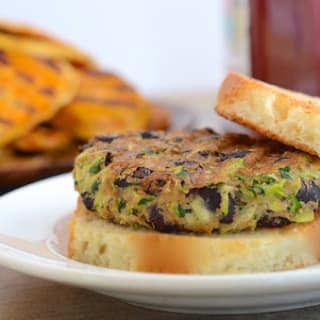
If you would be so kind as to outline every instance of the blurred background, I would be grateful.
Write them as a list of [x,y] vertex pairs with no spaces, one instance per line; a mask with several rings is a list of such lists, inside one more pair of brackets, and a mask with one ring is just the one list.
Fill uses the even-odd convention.
[[174,92],[199,91],[211,90],[218,85],[224,76],[226,67],[224,39],[224,1],[201,0],[201,6],[197,0],[154,1],[144,0],[104,0],[68,0],[45,1],[31,0],[26,1],[14,0],[0,2],[1,17],[12,20],[31,23],[49,32],[78,46],[94,56],[99,63],[108,68],[118,72],[149,96],[167,94]]
[[319,55],[320,47],[317,40],[320,26],[316,15],[320,12],[320,2],[316,0],[220,0],[216,1],[206,0],[170,1],[126,0],[108,1],[94,0],[45,1],[31,0],[26,1],[12,0],[0,2],[1,18],[32,24],[78,46],[93,56],[102,66],[116,71],[132,83],[147,96],[180,98],[188,104],[189,96],[210,96],[209,100],[228,70],[233,69],[279,85],[314,94],[319,94]]
[[13,0],[0,2],[1,17],[12,21],[25,22],[40,28],[83,49],[96,59],[101,65],[118,73],[131,83],[146,96],[162,103],[181,106],[202,108],[203,112],[197,121],[199,126],[213,126],[210,116],[216,91],[228,69],[234,69],[249,74],[248,37],[248,0],[202,0],[200,6],[197,0],[154,1],[142,0],[109,0],[105,1],[97,0],[86,1],[82,0],[68,0],[45,1],[31,0],[25,1]]

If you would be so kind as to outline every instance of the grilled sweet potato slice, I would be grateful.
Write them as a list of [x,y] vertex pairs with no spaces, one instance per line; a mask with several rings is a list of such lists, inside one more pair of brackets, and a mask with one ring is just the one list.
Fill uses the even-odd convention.
[[87,54],[76,48],[70,45],[60,41],[45,33],[27,25],[21,24],[15,24],[8,22],[0,21],[0,48],[6,50],[18,52],[22,52],[39,57],[44,57],[56,60],[65,60],[70,62],[76,66],[85,67],[93,66],[95,64],[91,58]]
[[79,71],[80,77],[80,88],[77,95],[71,103],[59,112],[53,121],[54,125],[64,129],[69,130],[78,138],[82,140],[86,140],[96,135],[114,132],[119,133],[130,130],[141,129],[145,129],[149,120],[150,106],[136,91],[121,79],[115,75],[111,73],[95,70],[84,70]]
[[63,106],[71,101],[77,89],[78,83],[78,77],[71,67],[66,63],[40,58],[35,58],[22,53],[0,50],[0,148],[10,143],[14,140],[24,135],[38,124],[52,118],[57,111]]
[[65,130],[60,129],[51,127],[39,126],[29,132],[24,136],[18,139],[14,142],[12,148],[20,152],[31,153],[52,152],[67,149],[73,142],[73,138],[71,134]]

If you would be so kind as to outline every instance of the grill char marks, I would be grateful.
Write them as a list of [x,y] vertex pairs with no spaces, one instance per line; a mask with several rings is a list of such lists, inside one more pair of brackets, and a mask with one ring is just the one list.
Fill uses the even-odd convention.
[[85,74],[91,77],[98,77],[109,78],[114,78],[114,74],[110,73],[106,71],[99,70],[93,69],[85,69],[81,71],[86,73]]
[[49,68],[57,73],[61,73],[61,70],[59,64],[52,59],[48,58],[41,57],[37,57],[37,60],[42,63],[46,66],[49,67]]
[[26,83],[31,84],[35,81],[34,80],[32,76],[26,72],[17,70],[16,73],[17,76]]
[[0,125],[3,125],[9,127],[13,126],[13,122],[7,119],[3,118],[0,117]]
[[86,103],[91,103],[103,106],[112,107],[126,106],[129,107],[133,108],[136,107],[136,104],[132,102],[124,100],[120,100],[104,99],[99,98],[90,96],[77,96],[74,100],[75,102]]
[[40,93],[47,96],[53,96],[54,94],[54,90],[52,88],[48,87],[44,87],[44,88],[39,89],[39,93]]
[[22,109],[26,112],[30,114],[32,114],[36,112],[36,108],[33,106],[29,104],[24,103],[20,101],[18,101],[14,104],[19,108]]
[[0,49],[0,64],[7,65],[10,63],[9,59],[5,52],[4,51]]

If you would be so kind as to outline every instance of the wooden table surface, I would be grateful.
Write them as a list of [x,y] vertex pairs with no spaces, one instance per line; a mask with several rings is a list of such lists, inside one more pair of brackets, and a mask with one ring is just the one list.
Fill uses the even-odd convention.
[[[137,307],[131,306],[111,298],[92,292],[83,289],[75,288],[32,277],[22,274],[0,267],[0,320],[48,320],[57,319],[61,320],[96,319],[125,320],[130,319],[134,320],[137,319],[142,320],[146,319],[157,320],[163,319],[170,320],[191,319],[195,320],[200,319],[209,319],[252,320],[257,319],[261,320],[290,319],[303,320],[320,319],[320,307],[315,307],[285,312],[271,313],[259,315],[221,316],[190,315],[169,313],[149,310]],[[187,102],[191,105],[207,106],[206,113],[202,108],[202,119],[200,119],[198,126],[216,126],[211,121],[213,97],[209,96],[206,100],[200,98],[197,104],[193,99],[182,100],[177,98],[172,99],[172,103],[176,103],[187,106]]]
[[258,320],[293,319],[299,320],[320,319],[320,307],[309,308],[285,312],[271,313],[259,315],[221,316],[210,316],[178,314],[154,311],[128,305],[114,299],[82,289],[66,286],[52,282],[28,276],[0,267],[0,320],[50,320],[57,319],[61,320],[96,319],[123,320],[134,319],[145,320],[143,319],[157,320],[164,319],[168,320],[193,319],[193,320],[202,319]]

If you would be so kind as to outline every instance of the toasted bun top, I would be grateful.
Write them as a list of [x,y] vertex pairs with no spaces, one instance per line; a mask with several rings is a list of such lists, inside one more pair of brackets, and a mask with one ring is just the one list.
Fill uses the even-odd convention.
[[228,119],[232,120],[257,131],[263,135],[291,146],[313,154],[320,155],[320,131],[317,126],[320,120],[320,99],[318,98],[295,92],[271,85],[255,79],[244,76],[234,72],[230,72],[223,82],[219,90],[215,107],[217,113]]

